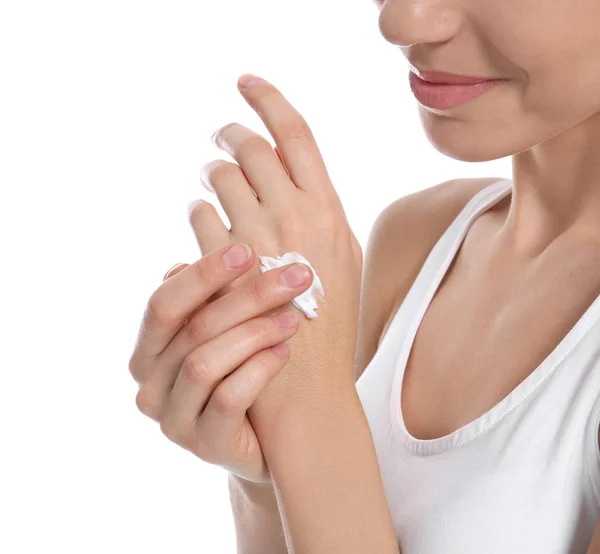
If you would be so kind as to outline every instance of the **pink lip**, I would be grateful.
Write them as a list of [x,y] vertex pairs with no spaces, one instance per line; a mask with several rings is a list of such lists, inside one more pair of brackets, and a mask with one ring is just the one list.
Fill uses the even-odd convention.
[[425,79],[435,79],[435,81],[424,80],[411,70],[409,74],[409,81],[411,90],[420,103],[428,107],[439,109],[447,109],[461,105],[478,96],[505,80],[496,78],[467,77],[440,72],[420,72]]

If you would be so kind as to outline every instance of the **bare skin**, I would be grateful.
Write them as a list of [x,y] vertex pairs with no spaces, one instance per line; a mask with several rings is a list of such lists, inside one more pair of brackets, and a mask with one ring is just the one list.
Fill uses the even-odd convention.
[[[379,27],[385,39],[397,45],[413,67],[467,75],[503,78],[507,81],[460,107],[439,111],[419,104],[419,113],[428,138],[437,150],[455,159],[473,162],[512,157],[513,193],[474,222],[422,320],[409,357],[402,393],[403,414],[408,431],[418,439],[440,438],[479,417],[513,390],[554,348],[600,293],[600,276],[597,269],[600,258],[600,163],[597,154],[600,147],[600,34],[600,4],[592,0],[510,0],[503,2],[432,0],[374,0],[380,12]],[[453,368],[451,382],[441,363]],[[514,301],[507,305],[501,299],[507,292]],[[599,528],[589,552],[600,542]],[[436,350],[423,348],[435,340]],[[452,329],[446,324],[452,316]]]
[[[505,77],[507,81],[465,105],[444,112],[419,106],[424,129],[433,145],[444,154],[463,161],[484,161],[512,156],[514,195],[475,221],[420,326],[406,373],[404,408],[407,427],[414,436],[424,438],[444,435],[476,418],[512,390],[546,356],[599,293],[600,279],[594,275],[599,253],[600,163],[595,161],[600,143],[600,53],[600,4],[595,0],[508,0],[501,2],[482,0],[376,0],[380,11],[380,28],[384,38],[398,46],[413,66],[468,75]],[[381,532],[375,525],[386,519],[380,529],[391,535],[376,476],[377,468],[363,420],[339,418],[332,412],[314,413],[314,420],[307,416],[302,445],[294,440],[290,452],[271,450],[273,466],[285,484],[283,517],[300,552],[315,552],[320,545],[317,525],[332,513],[329,538],[351,550],[345,535],[347,528],[365,530],[363,540],[375,542]],[[440,355],[461,368],[453,383],[465,383],[465,391],[445,388],[446,403],[439,402],[439,391],[433,384],[440,378]],[[369,526],[353,503],[345,502],[341,491],[371,492],[376,485],[378,497],[364,499]],[[336,472],[319,462],[317,452],[332,455],[333,446],[346,455]],[[495,358],[500,363],[486,368],[488,380],[482,390],[478,364]],[[438,342],[451,314],[456,341]],[[437,353],[426,353],[421,346],[434,339],[439,343]],[[497,298],[510,290],[514,303],[505,306]],[[487,321],[494,332],[486,333],[472,322]],[[424,231],[416,246],[426,252],[427,235]],[[428,225],[439,215],[430,205]],[[348,416],[360,414],[355,403],[348,409]],[[358,427],[356,435],[345,432],[351,425]],[[552,319],[548,317],[549,299],[553,302]],[[597,535],[588,553],[596,552]],[[471,343],[459,342],[463,336],[471,336]],[[497,347],[499,341],[508,346],[499,353]],[[382,264],[373,273],[390,270]],[[515,371],[507,380],[506,366]],[[334,510],[325,498],[338,502]]]
[[[414,437],[425,440],[442,437],[473,421],[498,403],[531,373],[567,333],[600,292],[600,277],[596,269],[600,260],[600,241],[559,241],[534,263],[505,262],[505,252],[496,245],[499,230],[506,221],[510,200],[510,195],[475,220],[433,298],[418,329],[408,361],[402,389],[403,416],[408,430]],[[467,194],[455,192],[462,200],[450,209],[443,210],[438,221],[449,225]],[[397,299],[380,338],[381,342],[407,291],[406,285]],[[439,228],[435,228],[422,246],[420,261],[439,237]],[[473,189],[472,183],[462,183],[464,190],[471,194]],[[482,180],[474,183],[481,190],[490,180]]]
[[[473,421],[498,403],[523,381],[555,347],[600,293],[600,281],[597,270],[600,254],[599,242],[593,239],[556,242],[539,261],[539,266],[506,263],[496,241],[508,215],[511,200],[509,195],[475,220],[438,288],[418,328],[408,361],[402,389],[403,418],[408,431],[416,438],[426,440],[442,437]],[[410,228],[412,252],[402,249],[403,257],[381,255],[373,271],[380,281],[374,291],[385,291],[395,286],[393,295],[379,295],[380,306],[390,306],[377,344],[368,348],[366,339],[358,353],[359,365],[358,379],[379,346],[431,248],[472,195],[499,178],[457,180],[419,191],[413,211],[422,225],[407,228],[406,215],[399,210],[393,226],[393,205],[387,232],[381,235],[378,246],[381,252],[397,252],[401,238]],[[588,554],[600,554],[600,525],[588,549]],[[514,301],[508,305],[501,298],[510,297]],[[427,346],[436,343],[435,350]]]

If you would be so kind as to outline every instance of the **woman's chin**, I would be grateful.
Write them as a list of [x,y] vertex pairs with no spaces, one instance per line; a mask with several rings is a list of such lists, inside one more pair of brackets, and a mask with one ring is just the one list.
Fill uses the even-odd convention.
[[460,161],[469,162],[484,162],[499,159],[508,155],[505,151],[490,149],[489,145],[483,144],[483,141],[465,140],[457,136],[449,137],[434,137],[428,134],[428,139],[436,150],[449,157]]
[[502,140],[492,140],[489,136],[487,140],[485,131],[478,132],[474,127],[463,121],[445,119],[445,121],[431,122],[424,119],[423,126],[428,140],[436,150],[449,157],[460,161],[471,162],[485,162],[500,159],[518,152],[519,149],[511,149]]

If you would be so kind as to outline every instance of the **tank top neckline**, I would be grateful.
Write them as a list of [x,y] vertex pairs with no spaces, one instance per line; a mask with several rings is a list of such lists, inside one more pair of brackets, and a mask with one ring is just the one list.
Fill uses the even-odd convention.
[[[400,346],[399,355],[393,375],[390,399],[391,428],[405,451],[418,456],[428,456],[439,455],[456,449],[485,434],[535,391],[554,371],[575,347],[600,317],[600,294],[553,350],[533,371],[504,398],[481,416],[445,436],[433,439],[417,439],[408,432],[403,419],[401,401],[401,388],[408,358],[421,322],[432,299],[469,229],[476,218],[512,192],[512,179],[503,179],[483,188],[471,198],[434,246],[407,294],[418,294],[416,308],[411,311],[406,302],[407,296],[393,319],[408,317],[408,325]],[[385,336],[394,335],[393,322]]]

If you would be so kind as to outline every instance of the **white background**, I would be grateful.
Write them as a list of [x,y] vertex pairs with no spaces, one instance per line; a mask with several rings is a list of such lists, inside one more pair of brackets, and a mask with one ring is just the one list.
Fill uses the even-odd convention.
[[470,176],[510,176],[510,158],[482,164],[463,163],[443,156],[429,144],[419,122],[417,104],[408,87],[406,60],[398,48],[380,37],[377,8],[371,0],[352,2],[312,0],[142,1],[50,1],[6,0],[0,4],[0,157],[2,269],[0,415],[3,453],[0,462],[0,550],[8,554],[49,552],[74,553],[235,553],[235,537],[225,470],[211,466],[164,438],[155,422],[138,413],[134,400],[138,387],[126,369],[147,299],[160,284],[166,270],[177,262],[193,263],[200,255],[187,216],[187,203],[198,197],[212,202],[227,221],[216,197],[199,185],[199,167],[214,159],[233,160],[210,142],[210,135],[234,120],[262,134],[274,145],[262,122],[238,91],[235,82],[243,72],[255,73],[276,85],[309,122],[355,233],[364,249],[371,226],[379,212],[396,198],[452,178]]

